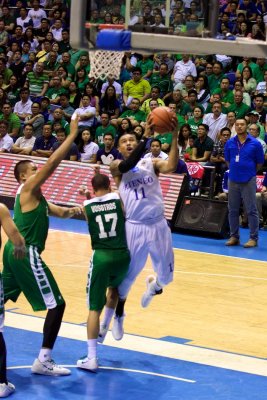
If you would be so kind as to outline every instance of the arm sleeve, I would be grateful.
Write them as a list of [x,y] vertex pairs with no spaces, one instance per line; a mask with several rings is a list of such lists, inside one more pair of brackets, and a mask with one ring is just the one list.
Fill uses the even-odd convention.
[[146,146],[147,138],[142,138],[139,143],[127,160],[123,160],[119,165],[118,168],[121,173],[125,173],[127,172],[135,166],[142,156],[145,150]]

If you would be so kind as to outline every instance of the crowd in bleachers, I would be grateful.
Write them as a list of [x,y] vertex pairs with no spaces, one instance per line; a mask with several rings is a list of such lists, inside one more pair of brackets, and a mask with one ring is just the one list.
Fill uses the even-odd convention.
[[[45,157],[49,157],[68,135],[71,116],[79,114],[79,136],[66,159],[90,163],[109,164],[114,159],[122,157],[116,148],[117,138],[124,132],[134,130],[138,137],[142,136],[149,112],[155,108],[166,105],[176,112],[179,123],[178,151],[181,159],[176,172],[186,173],[186,163],[193,162],[215,166],[217,175],[216,195],[222,192],[222,176],[226,168],[223,153],[224,143],[235,134],[235,119],[245,117],[248,121],[249,132],[261,142],[266,154],[267,59],[241,58],[217,54],[205,56],[199,55],[179,54],[179,41],[177,41],[177,54],[158,54],[144,55],[126,51],[122,63],[120,79],[116,81],[109,76],[106,81],[89,78],[90,62],[88,52],[72,48],[69,42],[70,2],[65,0],[51,0],[13,1],[0,1],[0,152],[10,152]],[[206,2],[202,1],[172,0],[170,17],[167,21],[164,1],[132,0],[131,5],[130,25],[166,28],[169,34],[186,34],[192,29],[197,30],[203,20]],[[264,40],[266,35],[264,20],[267,9],[267,1],[247,0],[221,0],[217,37],[241,36]],[[90,23],[123,24],[125,19],[125,2],[118,0],[91,1]],[[159,135],[155,131],[155,138],[159,140],[148,145],[146,156],[167,158],[171,143],[171,134]]]

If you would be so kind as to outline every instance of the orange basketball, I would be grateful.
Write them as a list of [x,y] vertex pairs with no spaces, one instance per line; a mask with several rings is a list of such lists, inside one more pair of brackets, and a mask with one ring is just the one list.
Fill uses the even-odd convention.
[[175,117],[175,113],[172,111],[167,107],[163,106],[160,106],[156,108],[151,112],[152,120],[153,125],[154,123],[154,130],[156,133],[163,134],[167,133],[172,131],[172,124],[171,122],[173,117]]

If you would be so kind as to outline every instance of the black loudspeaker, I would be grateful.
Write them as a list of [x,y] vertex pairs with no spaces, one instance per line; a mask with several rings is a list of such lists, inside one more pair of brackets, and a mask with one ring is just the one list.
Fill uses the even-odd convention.
[[224,238],[229,237],[228,208],[227,202],[223,202],[200,197],[184,197],[182,205],[180,208],[178,216],[174,224],[173,230],[180,232],[202,236],[207,236],[215,238]]

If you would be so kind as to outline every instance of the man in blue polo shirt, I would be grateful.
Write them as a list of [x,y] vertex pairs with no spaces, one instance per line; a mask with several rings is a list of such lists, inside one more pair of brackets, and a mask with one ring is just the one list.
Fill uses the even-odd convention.
[[52,125],[51,125],[47,123],[43,127],[43,132],[42,136],[38,137],[35,142],[32,151],[32,156],[49,158],[52,154],[53,152],[52,148],[54,143],[58,142],[57,141],[56,137],[52,135]]
[[235,124],[237,135],[226,142],[224,152],[226,161],[229,167],[229,177],[228,206],[229,210],[230,238],[226,243],[227,246],[234,246],[239,244],[239,211],[242,199],[248,216],[248,221],[250,232],[250,239],[244,245],[245,249],[257,246],[258,239],[259,221],[258,213],[256,203],[256,175],[257,171],[262,165],[264,161],[264,156],[262,147],[259,141],[254,138],[247,133],[247,122],[244,118],[236,119]]

